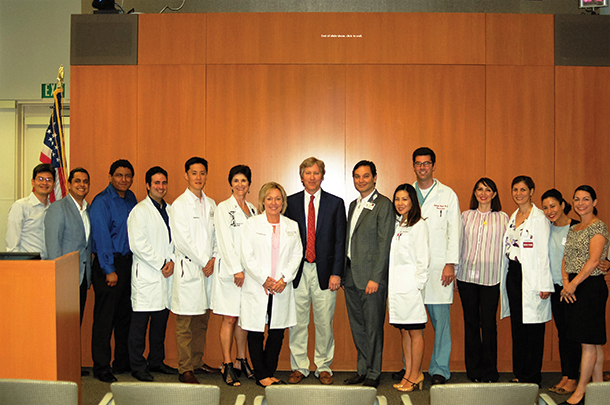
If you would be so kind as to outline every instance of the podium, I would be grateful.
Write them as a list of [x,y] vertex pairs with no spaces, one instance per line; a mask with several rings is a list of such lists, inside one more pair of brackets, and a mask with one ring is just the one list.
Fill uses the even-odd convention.
[[79,252],[72,252],[54,260],[0,260],[0,378],[53,380],[72,381],[80,385],[80,335],[79,312]]

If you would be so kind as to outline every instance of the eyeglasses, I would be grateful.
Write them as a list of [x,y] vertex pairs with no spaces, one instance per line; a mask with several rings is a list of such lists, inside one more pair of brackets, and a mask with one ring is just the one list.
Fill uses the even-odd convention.
[[414,162],[413,165],[416,168],[420,168],[422,165],[425,169],[426,168],[430,167],[433,163],[430,161],[426,161],[424,162]]
[[54,180],[54,178],[52,177],[44,177],[40,176],[36,178],[37,181],[42,182],[53,182]]

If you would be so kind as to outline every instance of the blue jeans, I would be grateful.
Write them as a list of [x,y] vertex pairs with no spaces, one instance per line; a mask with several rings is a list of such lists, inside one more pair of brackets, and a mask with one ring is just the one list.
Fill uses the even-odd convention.
[[430,317],[435,333],[434,347],[431,359],[428,373],[431,375],[440,375],[444,377],[448,380],[450,376],[449,364],[451,348],[450,313],[451,304],[427,304],[428,313]]

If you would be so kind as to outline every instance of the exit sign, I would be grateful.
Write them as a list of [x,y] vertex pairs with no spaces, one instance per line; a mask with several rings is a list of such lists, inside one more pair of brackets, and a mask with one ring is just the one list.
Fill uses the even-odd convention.
[[[57,83],[42,83],[41,86],[41,98],[53,98],[53,94],[57,87]],[[63,87],[64,95],[65,93],[65,84]]]

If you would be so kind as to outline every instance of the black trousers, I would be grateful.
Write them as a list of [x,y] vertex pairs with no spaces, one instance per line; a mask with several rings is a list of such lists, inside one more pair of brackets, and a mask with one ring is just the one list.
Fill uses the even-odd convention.
[[131,304],[131,269],[132,259],[131,255],[124,256],[115,254],[114,263],[118,279],[117,285],[110,287],[106,284],[106,276],[101,268],[97,257],[93,260],[92,271],[92,283],[95,293],[95,300],[92,336],[92,354],[94,365],[94,374],[111,370],[110,365],[112,356],[110,341],[114,330],[115,346],[113,368],[121,370],[129,369],[128,338],[132,311]]
[[[253,368],[254,368],[255,378],[259,381],[269,377],[273,377],[278,365],[279,356],[283,342],[285,329],[268,329],[268,334],[266,342],[264,332],[258,332],[248,331],[248,347]],[[271,324],[271,312],[273,299],[273,295],[269,295],[267,311],[269,324]]]
[[83,281],[80,285],[79,295],[80,301],[80,323],[82,326],[82,322],[86,303],[88,287],[87,289],[87,282],[86,277],[83,277]]
[[[145,370],[149,367],[160,367],[163,362],[165,357],[164,344],[167,322],[169,314],[169,309],[159,311],[139,312],[133,312],[131,318],[128,343],[130,363],[132,371],[140,371]],[[149,330],[149,350],[148,359],[145,359],[143,355],[146,345],[146,333],[148,328]],[[150,329],[148,327],[150,320]]]
[[555,291],[551,295],[551,302],[553,317],[558,333],[558,345],[560,357],[562,376],[566,376],[570,379],[578,380],[581,360],[581,347],[580,343],[570,340],[567,335],[568,327],[566,316],[566,303],[560,301],[560,296],[563,286],[554,284]]
[[523,324],[522,300],[523,296],[522,289],[522,271],[521,264],[511,260],[509,263],[509,268],[506,281],[507,293],[509,301],[509,306],[511,314],[511,329],[513,344],[512,356],[513,358],[513,372],[516,378],[521,382],[528,382],[540,385],[541,381],[541,370],[543,358],[545,326],[545,323]]
[[500,285],[486,286],[457,280],[457,282],[463,309],[465,340],[465,362],[468,378],[483,381],[498,381],[499,377],[497,366],[497,325],[496,321],[500,292]]

